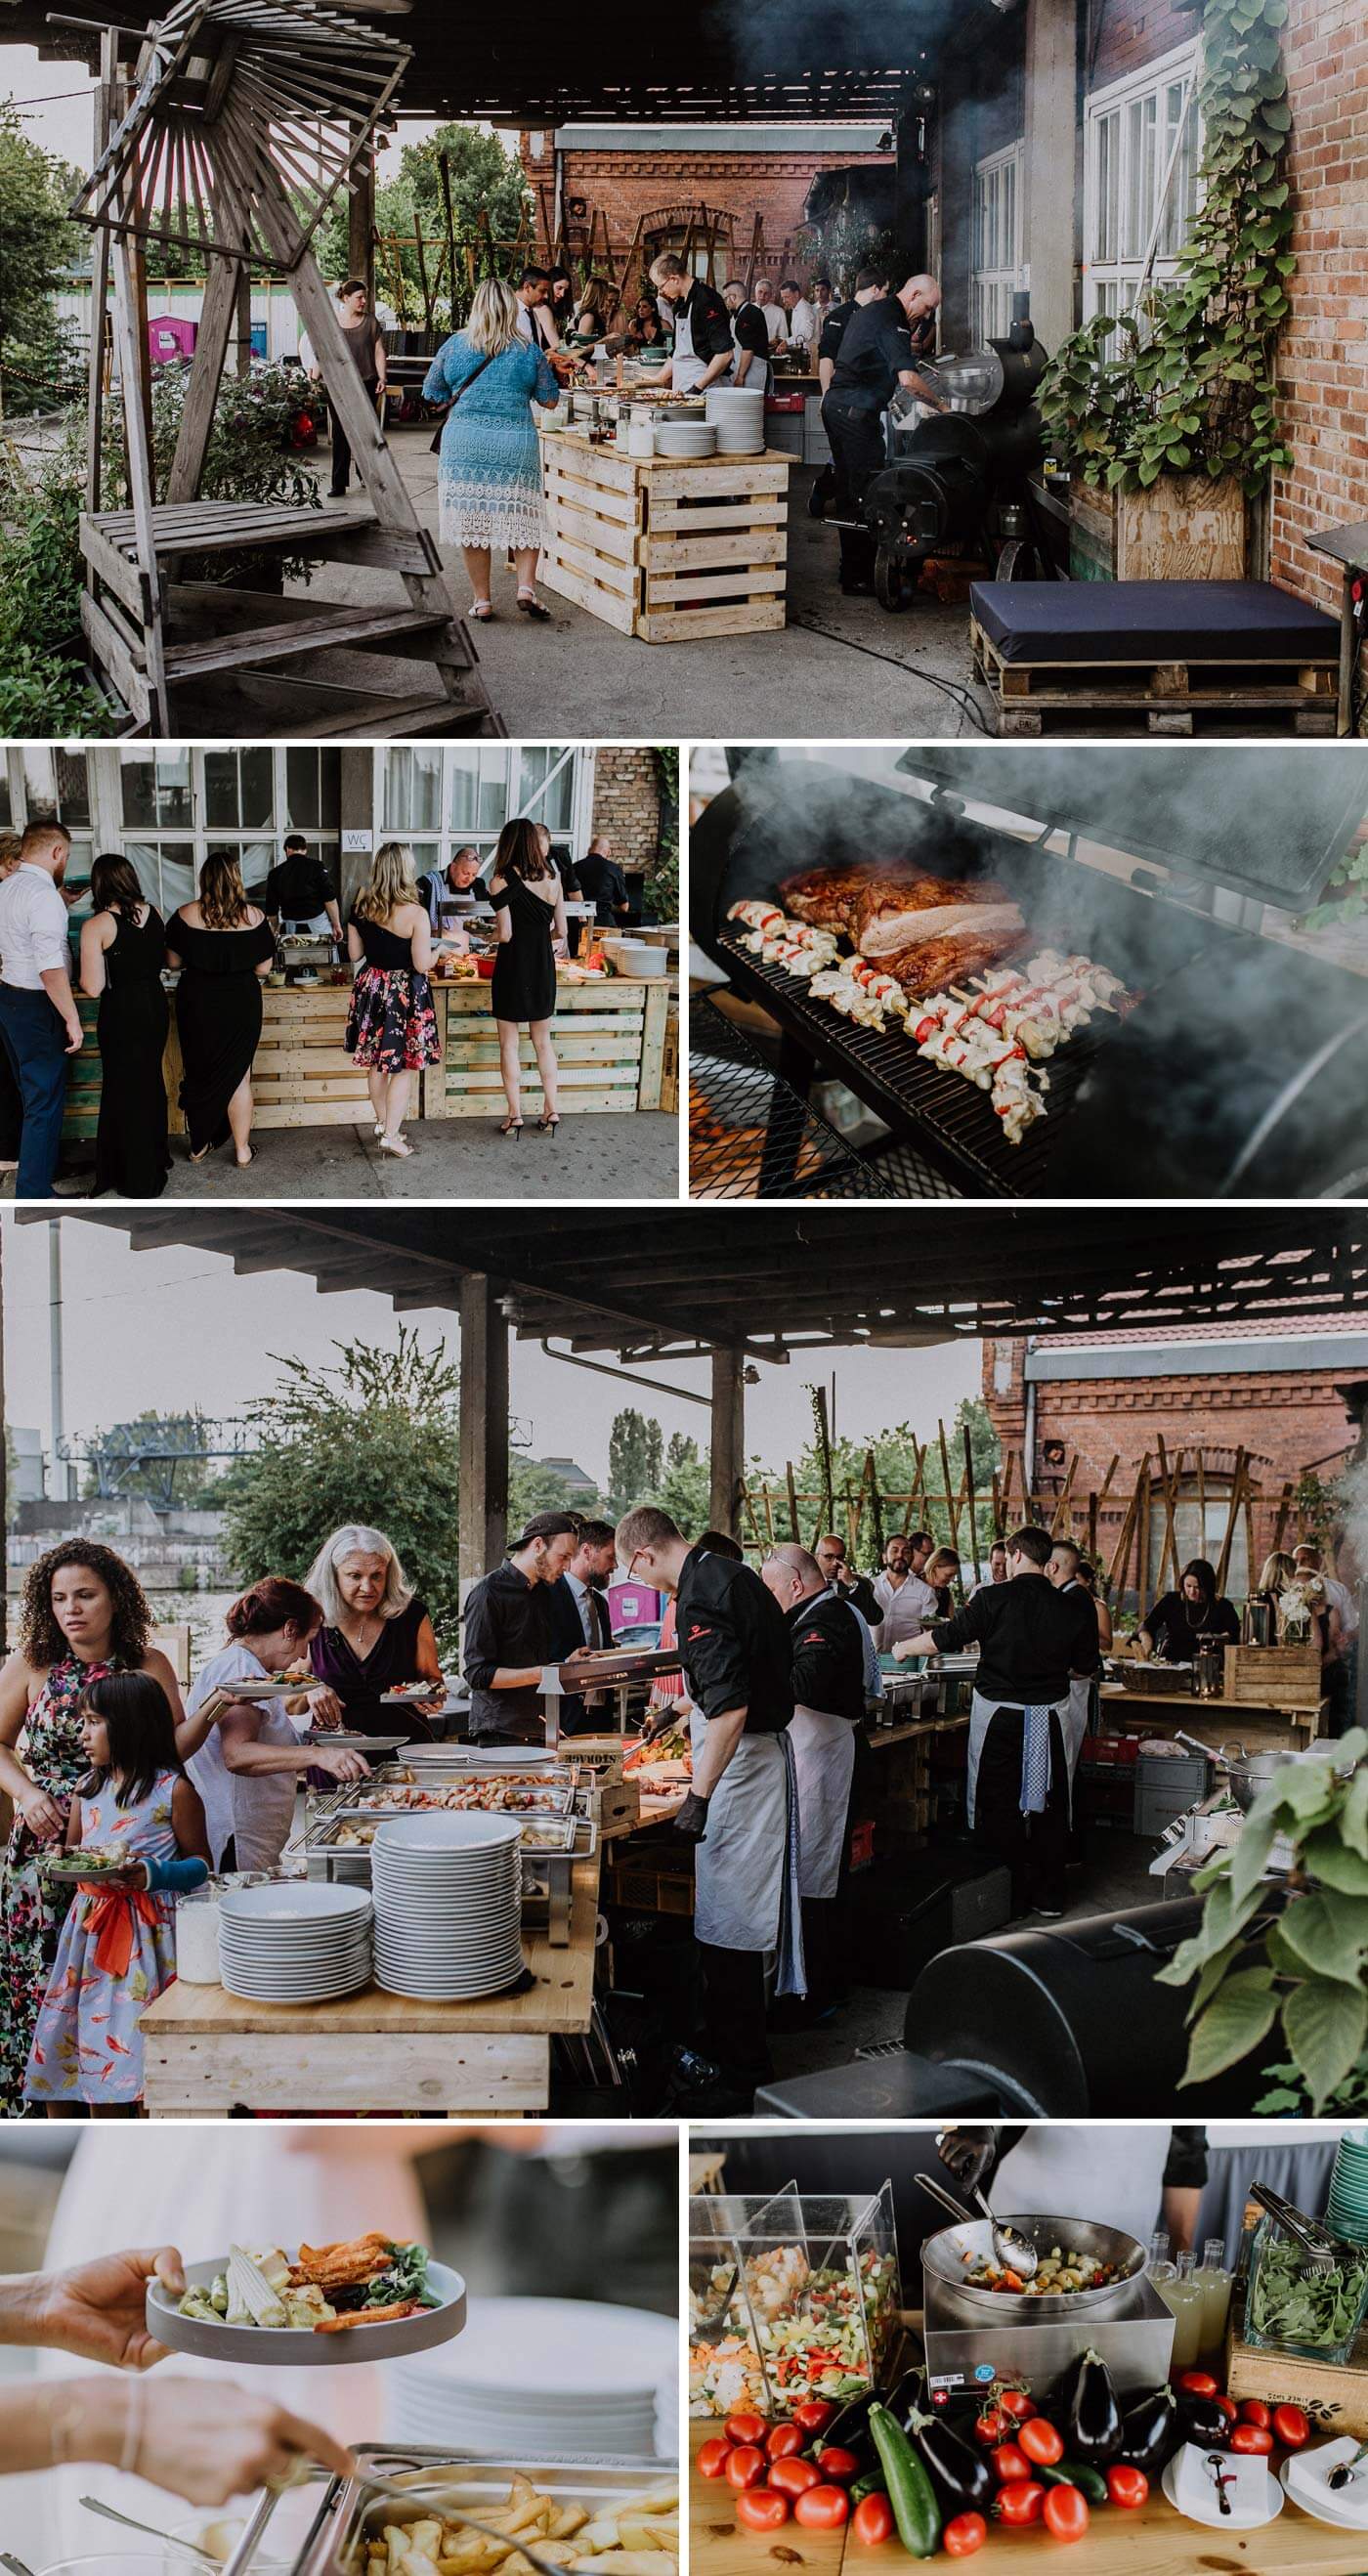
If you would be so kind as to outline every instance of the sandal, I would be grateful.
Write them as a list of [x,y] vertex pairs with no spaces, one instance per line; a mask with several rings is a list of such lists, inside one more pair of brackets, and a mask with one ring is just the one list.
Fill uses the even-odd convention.
[[385,1134],[380,1139],[380,1151],[404,1159],[411,1158],[414,1150],[411,1144],[401,1136],[392,1138]]
[[502,1137],[512,1135],[515,1141],[519,1140],[524,1124],[523,1118],[519,1115],[515,1116],[510,1115],[497,1130]]
[[516,603],[518,611],[543,621],[549,622],[552,614],[536,595],[535,591],[525,590],[520,587],[517,594]]
[[558,1128],[561,1122],[560,1113],[543,1113],[537,1121],[538,1131],[544,1134],[549,1133],[554,1142]]
[[234,1155],[235,1168],[246,1169],[256,1160],[255,1149],[249,1149],[246,1156]]
[[475,622],[490,622],[495,614],[490,599],[472,601],[468,614],[469,619]]

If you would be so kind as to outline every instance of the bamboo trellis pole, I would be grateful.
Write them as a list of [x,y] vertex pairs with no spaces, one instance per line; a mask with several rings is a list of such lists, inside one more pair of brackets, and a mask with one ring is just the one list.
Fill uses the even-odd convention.
[[979,1578],[979,1548],[975,1502],[972,1444],[969,1426],[965,1423],[962,1430],[971,1550],[971,1555],[975,1581]]
[[[1274,1538],[1274,1550],[1283,1551],[1288,1514],[1291,1508],[1295,1488],[1292,1480],[1287,1480],[1284,1484],[1278,1507]],[[1251,1563],[1251,1579],[1253,1575],[1253,1568]]]
[[1063,1486],[1054,1501],[1054,1506],[1049,1526],[1051,1537],[1060,1534],[1060,1514],[1066,1515],[1065,1535],[1072,1537],[1072,1510],[1071,1499],[1073,1483],[1078,1463],[1078,1455],[1076,1451],[1069,1461]]
[[1247,1453],[1242,1445],[1237,1451],[1236,1464],[1232,1481],[1226,1527],[1217,1569],[1217,1594],[1224,1594],[1235,1528],[1238,1518],[1246,1472]]

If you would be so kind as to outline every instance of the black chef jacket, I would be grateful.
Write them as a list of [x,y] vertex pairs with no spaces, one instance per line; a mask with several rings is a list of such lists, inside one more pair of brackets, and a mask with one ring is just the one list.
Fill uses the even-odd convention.
[[930,1622],[929,1629],[939,1651],[958,1651],[977,1641],[981,1649],[975,1687],[985,1701],[1012,1706],[1053,1705],[1066,1697],[1071,1675],[1093,1673],[1098,1663],[1097,1617],[1093,1600],[1083,1587],[1064,1593],[1042,1576],[1020,1576],[980,1591],[950,1619]]
[[838,356],[843,335],[852,317],[861,309],[853,298],[830,307],[821,326],[818,349],[819,362],[823,359],[835,361]]
[[[763,310],[751,300],[742,304],[731,318],[733,335],[737,349],[749,352],[762,361],[767,361],[769,353],[769,333]],[[747,382],[752,380],[748,373]]]
[[863,1651],[856,1609],[845,1599],[815,1595],[786,1614],[792,1643],[794,1700],[802,1706],[862,1723],[866,1712]]
[[464,1607],[464,1675],[471,1689],[470,1733],[473,1738],[503,1731],[535,1744],[544,1741],[540,1692],[535,1688],[491,1691],[488,1684],[496,1668],[540,1668],[558,1657],[552,1587],[544,1583],[533,1584],[509,1561],[474,1584]]
[[916,369],[917,358],[911,327],[901,304],[890,295],[856,307],[841,334],[835,354],[835,367],[830,391],[877,412],[886,406],[902,372]]
[[682,312],[689,318],[694,356],[706,362],[726,351],[730,353],[733,349],[732,318],[719,292],[703,279],[695,281],[687,297],[674,310],[677,315]]
[[607,925],[615,923],[629,903],[624,872],[616,862],[600,853],[589,851],[578,863],[579,886],[584,897],[594,904],[596,922]]
[[308,920],[318,917],[336,897],[328,872],[322,862],[310,853],[287,856],[273,867],[267,877],[264,892],[264,909],[273,918]]
[[690,1698],[707,1718],[744,1707],[748,1733],[779,1733],[791,1722],[794,1704],[790,1634],[783,1612],[758,1575],[743,1563],[693,1549],[685,1559],[677,1597],[677,1644]]

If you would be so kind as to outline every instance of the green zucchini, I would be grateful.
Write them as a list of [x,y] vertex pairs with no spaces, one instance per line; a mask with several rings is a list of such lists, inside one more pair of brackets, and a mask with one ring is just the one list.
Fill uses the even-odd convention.
[[854,2481],[849,2490],[852,2505],[859,2502],[869,2493],[887,2493],[886,2479],[881,2470],[872,2470],[863,2474]]
[[939,2548],[942,2526],[941,2512],[927,2471],[913,2451],[904,2432],[886,2408],[877,2405],[870,2412],[869,2427],[887,2483],[887,2491],[901,2542],[913,2558],[931,2558]]
[[1092,2465],[1064,2460],[1053,2466],[1033,2467],[1033,2474],[1052,2484],[1075,2486],[1090,2502],[1106,2505],[1109,2493],[1104,2475]]

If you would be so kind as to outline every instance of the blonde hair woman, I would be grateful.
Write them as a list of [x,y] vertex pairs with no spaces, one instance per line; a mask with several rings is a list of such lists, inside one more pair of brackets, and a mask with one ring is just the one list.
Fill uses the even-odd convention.
[[368,1733],[391,1732],[395,1710],[384,1705],[383,1694],[401,1684],[431,1682],[431,1695],[401,1713],[415,1734],[427,1737],[431,1732],[421,1712],[435,1713],[444,1705],[445,1691],[432,1623],[424,1603],[416,1596],[392,1542],[378,1528],[352,1523],[333,1532],[322,1544],[306,1578],[306,1587],[322,1607],[324,1624],[310,1643],[310,1659],[320,1686],[309,1695],[313,1722]]
[[501,280],[487,279],[476,289],[467,326],[447,340],[433,361],[423,388],[426,401],[447,407],[439,460],[439,530],[443,544],[461,546],[472,589],[471,618],[483,623],[494,615],[490,592],[492,551],[512,548],[517,563],[517,609],[538,620],[549,617],[535,590],[536,563],[544,532],[540,448],[531,405],[556,403],[560,384],[543,352],[519,334],[519,300]]
[[200,872],[198,899],[178,908],[166,925],[167,965],[180,971],[175,1008],[184,1069],[179,1098],[188,1124],[192,1163],[232,1138],[237,1167],[246,1168],[254,1159],[250,1141],[253,1110],[251,1070],[262,1027],[262,982],[274,959],[275,939],[262,911],[249,900],[236,859],[220,852],[207,858]]
[[348,953],[357,969],[344,1045],[365,1072],[381,1151],[407,1159],[413,1150],[401,1132],[416,1071],[440,1061],[441,1048],[429,977],[432,958],[430,921],[413,873],[410,855],[405,846],[390,840],[376,851],[369,879],[354,903],[347,931]]

